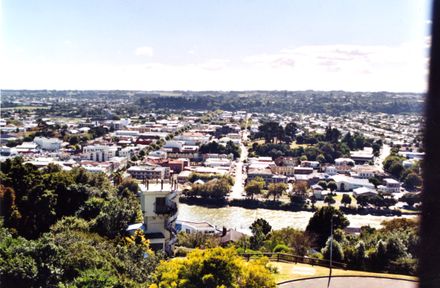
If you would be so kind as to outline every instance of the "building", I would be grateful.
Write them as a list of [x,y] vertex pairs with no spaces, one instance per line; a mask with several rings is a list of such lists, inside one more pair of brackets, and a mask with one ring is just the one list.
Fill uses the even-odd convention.
[[400,191],[400,182],[394,179],[390,178],[385,178],[384,180],[383,178],[385,188],[385,192],[390,193],[399,193]]
[[351,159],[355,161],[356,164],[364,164],[373,161],[374,157],[371,147],[364,147],[364,150],[356,151],[351,151],[350,154]]
[[375,166],[371,165],[359,165],[354,167],[350,170],[353,172],[352,175],[353,177],[365,179],[369,179],[375,176],[380,173],[379,169]]
[[331,177],[336,183],[337,187],[337,191],[345,192],[348,191],[352,191],[357,188],[364,187],[372,189],[374,189],[374,185],[367,180],[368,179],[363,179],[355,178],[344,175],[335,175]]
[[117,148],[117,146],[111,146],[103,145],[95,144],[97,145],[93,145],[85,146],[83,149],[83,155],[84,159],[85,159],[98,162],[102,162],[107,161],[111,158],[116,156]]
[[313,168],[311,167],[306,167],[298,166],[294,168],[294,174],[312,174],[313,172]]
[[50,151],[58,151],[61,147],[62,141],[56,138],[55,138],[35,137],[33,141],[36,145],[37,144],[40,149]]
[[178,205],[177,207],[179,193],[177,189],[177,183],[161,181],[159,184],[154,184],[140,185],[140,199],[143,216],[143,221],[145,229],[145,236],[149,239],[151,249],[155,251],[162,250],[171,255],[172,253],[174,245],[177,240],[176,222],[178,213]]
[[150,179],[168,179],[170,175],[170,170],[168,167],[156,166],[133,166],[126,170],[133,178],[141,180]]
[[208,222],[204,221],[200,222],[190,221],[181,220],[177,220],[176,223],[176,229],[179,233],[181,231],[187,233],[200,233],[213,235],[221,233],[221,231],[217,229],[216,228],[216,227]]

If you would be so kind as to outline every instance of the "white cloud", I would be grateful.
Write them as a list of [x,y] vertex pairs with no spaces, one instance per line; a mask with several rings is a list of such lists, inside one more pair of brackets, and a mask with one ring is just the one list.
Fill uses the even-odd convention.
[[145,56],[152,57],[154,51],[152,47],[146,46],[142,46],[144,47],[140,47],[136,48],[135,53],[135,55],[140,56]]
[[428,60],[423,42],[417,45],[407,43],[397,46],[328,45],[303,46],[290,49],[283,49],[276,52],[246,56],[241,61],[213,58],[202,62],[185,64],[143,63],[128,65],[85,63],[50,63],[37,60],[26,61],[19,58],[13,59],[5,58],[4,67],[0,72],[4,88],[51,89],[128,89],[151,90],[175,90],[179,89],[196,90],[251,90],[255,89],[278,90],[304,90],[308,89],[321,90],[374,91],[397,91],[420,92],[426,91],[427,71]]

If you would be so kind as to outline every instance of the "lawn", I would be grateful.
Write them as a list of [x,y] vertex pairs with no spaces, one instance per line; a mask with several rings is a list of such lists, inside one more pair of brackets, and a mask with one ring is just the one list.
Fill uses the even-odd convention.
[[296,141],[293,141],[290,146],[291,149],[294,149],[300,147],[306,148],[307,147],[312,145],[308,144],[297,144]]
[[[273,262],[269,264],[278,269],[278,273],[274,274],[275,281],[278,283],[283,281],[304,278],[324,276],[328,276],[329,272],[329,268],[298,263],[298,264],[291,263]],[[413,280],[417,280],[417,277],[412,276],[395,274],[377,273],[362,271],[351,270],[333,269],[332,275],[339,275],[362,276],[376,276],[396,278],[406,279]]]

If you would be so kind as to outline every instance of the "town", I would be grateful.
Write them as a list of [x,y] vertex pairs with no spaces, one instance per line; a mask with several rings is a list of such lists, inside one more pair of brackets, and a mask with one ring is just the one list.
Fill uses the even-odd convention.
[[[240,111],[225,111],[187,110],[163,113],[147,112],[122,118],[110,113],[103,120],[89,117],[60,117],[49,112],[51,105],[57,105],[64,98],[50,97],[38,102],[33,94],[31,99],[15,97],[16,105],[2,109],[0,154],[2,163],[11,158],[18,157],[40,169],[55,164],[67,171],[80,167],[86,171],[106,175],[116,186],[128,179],[139,184],[138,198],[142,207],[144,223],[130,223],[128,231],[142,227],[154,250],[164,250],[171,254],[179,231],[193,233],[202,232],[220,236],[228,242],[231,236],[235,241],[252,232],[248,228],[256,217],[240,218],[239,223],[226,217],[221,217],[215,212],[216,206],[228,209],[266,209],[278,211],[307,212],[303,219],[285,217],[272,224],[278,229],[289,227],[305,228],[313,210],[320,207],[333,205],[350,215],[361,215],[365,219],[346,228],[351,233],[359,233],[363,222],[379,228],[384,217],[417,217],[422,181],[420,163],[424,155],[421,142],[422,116],[415,114],[392,114],[365,112],[334,115],[312,113],[308,114],[292,113],[281,114]],[[97,105],[86,98],[78,100],[87,106]],[[197,213],[197,206],[210,207]],[[265,218],[264,211],[258,217]],[[72,111],[81,107],[73,106]]]

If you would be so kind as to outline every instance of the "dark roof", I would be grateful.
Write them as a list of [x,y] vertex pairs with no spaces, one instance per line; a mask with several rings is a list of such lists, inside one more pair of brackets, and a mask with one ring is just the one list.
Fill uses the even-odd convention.
[[235,242],[241,239],[241,238],[246,235],[242,233],[235,230],[230,229],[225,235],[221,237],[221,243],[234,242]]

